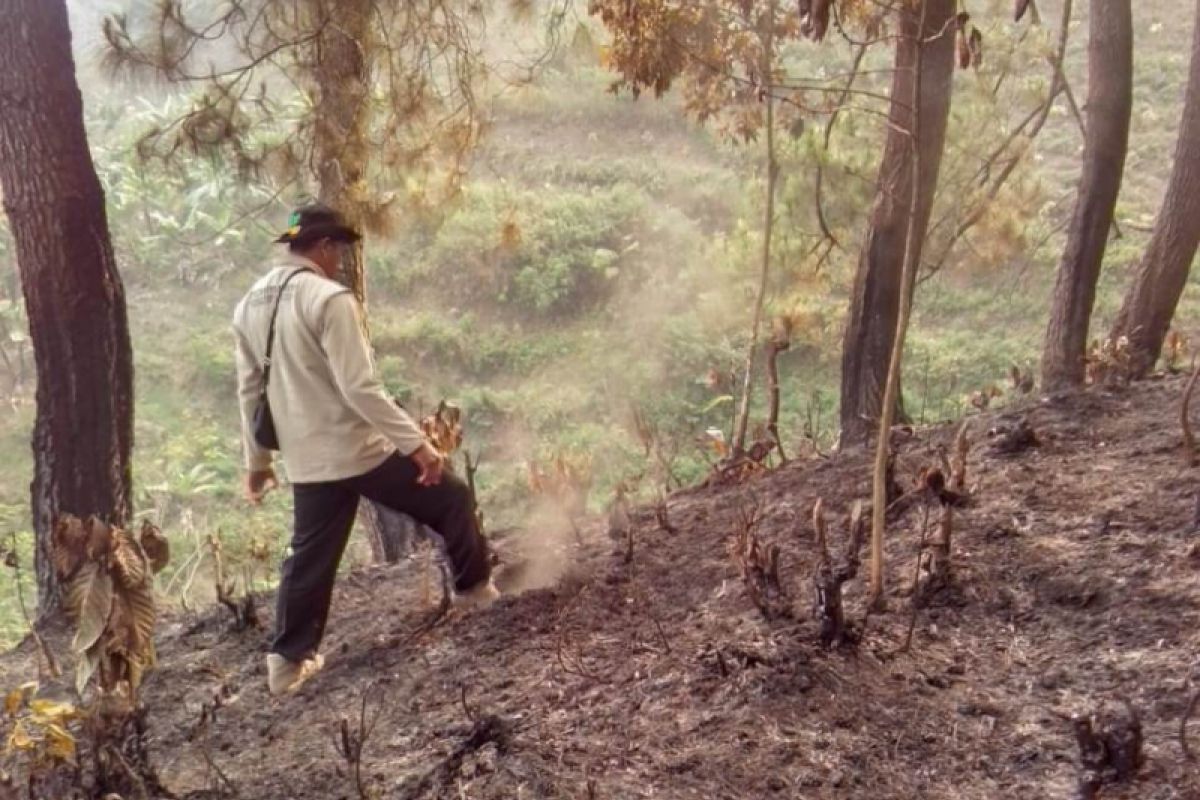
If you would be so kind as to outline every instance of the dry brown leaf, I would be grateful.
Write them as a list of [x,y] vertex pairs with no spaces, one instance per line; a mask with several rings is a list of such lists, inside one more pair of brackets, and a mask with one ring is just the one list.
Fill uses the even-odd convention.
[[28,732],[23,721],[19,720],[13,727],[7,742],[7,750],[27,751],[31,749],[35,746],[35,742]]
[[58,702],[43,698],[34,698],[29,703],[30,711],[35,721],[41,724],[62,724],[76,718],[78,714],[77,709],[71,704]]
[[456,405],[442,400],[435,413],[422,419],[420,425],[425,436],[436,449],[444,455],[449,455],[458,450],[463,441],[462,412]]
[[85,527],[88,533],[87,548],[87,557],[92,560],[99,560],[107,555],[111,546],[112,539],[110,526],[92,514],[85,523]]
[[76,690],[82,696],[91,677],[95,672],[100,662],[101,654],[101,647],[94,647],[78,657],[76,667]]
[[122,598],[127,610],[125,622],[129,627],[129,634],[125,639],[130,645],[131,653],[140,654],[152,649],[154,627],[156,615],[153,593],[150,586],[144,585],[124,592]]
[[159,529],[147,520],[143,520],[141,532],[141,546],[149,561],[151,569],[155,574],[161,571],[169,564],[170,554],[169,543],[167,539]]
[[7,716],[15,716],[20,710],[24,701],[24,693],[20,688],[9,691],[6,695],[4,705]]
[[46,754],[60,761],[67,762],[74,761],[76,750],[76,740],[69,732],[59,725],[51,723],[44,726],[45,742],[45,750]]
[[61,579],[72,575],[86,556],[88,533],[82,520],[72,515],[65,515],[60,517],[52,532],[51,545],[51,559],[57,574]]
[[147,559],[140,546],[132,536],[127,531],[120,529],[113,529],[112,563],[113,568],[122,587],[127,590],[143,585],[147,578]]
[[111,576],[96,563],[90,563],[85,565],[71,586],[67,596],[68,608],[78,620],[78,627],[72,643],[72,651],[79,654],[92,648],[101,637],[105,629],[113,604],[113,584]]
[[[75,575],[69,583],[64,601],[66,608],[77,621],[77,629],[71,647],[76,656],[76,688],[82,694],[98,672],[99,687],[107,697],[122,687],[132,696],[145,672],[156,660],[153,638],[156,610],[150,574],[165,567],[169,559],[169,545],[160,531],[148,522],[143,523],[140,535],[110,526],[93,517],[82,523],[73,517],[64,517],[55,528],[52,557],[57,569],[73,571]],[[64,754],[74,744],[61,740],[50,743]],[[10,697],[6,703],[18,702]]]

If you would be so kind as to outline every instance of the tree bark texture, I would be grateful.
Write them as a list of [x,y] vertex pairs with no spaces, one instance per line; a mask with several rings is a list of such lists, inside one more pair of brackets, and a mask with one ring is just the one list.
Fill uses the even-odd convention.
[[1089,74],[1086,141],[1083,157],[1083,169],[1067,243],[1059,268],[1045,341],[1042,363],[1042,390],[1052,392],[1084,384],[1087,338],[1099,275],[1122,179],[1128,143],[1132,100],[1133,35],[1130,0],[1091,0],[1089,20]]
[[842,357],[841,412],[842,444],[865,442],[880,416],[887,373],[901,300],[901,279],[912,194],[914,148],[910,140],[918,45],[923,48],[919,86],[921,133],[917,146],[922,164],[916,211],[916,256],[918,264],[929,221],[938,180],[951,102],[955,48],[953,19],[957,9],[954,0],[929,0],[919,44],[920,5],[897,11],[899,31],[896,48],[887,141],[880,169],[868,233],[863,245],[853,287]]
[[[315,110],[314,161],[320,201],[341,212],[352,225],[360,230],[364,227],[365,180],[369,159],[367,128],[369,124],[371,56],[374,50],[370,17],[372,10],[372,0],[313,0],[319,18],[326,20],[318,41],[314,75],[318,96]],[[412,519],[366,500],[360,506],[359,523],[365,529],[376,561],[391,563],[411,548],[417,526]],[[364,247],[361,239],[352,250],[344,265],[343,280],[366,307],[366,287]]]
[[[314,166],[319,186],[319,200],[340,211],[353,226],[362,228],[366,173],[369,156],[367,130],[369,118],[371,54],[372,50],[370,19],[372,0],[312,0],[319,18],[324,20],[321,34],[318,38],[314,74],[318,95],[314,111]],[[344,280],[365,306],[366,290],[363,248],[360,242],[345,266]]]
[[373,560],[376,564],[395,563],[412,551],[419,537],[423,535],[419,524],[409,516],[392,510],[384,506],[368,501],[360,504],[359,520],[367,532]]
[[1133,377],[1144,377],[1157,363],[1200,242],[1200,0],[1197,1],[1191,55],[1191,62],[1174,162],[1165,197],[1146,251],[1125,297],[1110,336],[1114,341],[1122,336],[1128,337]]
[[103,193],[88,149],[80,91],[76,82],[65,0],[0,0],[0,183],[15,245],[34,352],[37,380],[37,413],[33,436],[34,474],[31,488],[39,614],[42,618],[61,609],[61,596],[49,558],[50,534],[59,514],[95,515],[114,525],[125,526],[131,511],[131,460],[133,405],[133,371],[124,293],[109,237]]

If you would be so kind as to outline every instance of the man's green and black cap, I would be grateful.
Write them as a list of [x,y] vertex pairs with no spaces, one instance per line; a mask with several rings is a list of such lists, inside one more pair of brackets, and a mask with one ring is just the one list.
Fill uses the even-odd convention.
[[342,215],[333,209],[323,204],[309,204],[301,207],[292,212],[288,220],[288,229],[274,241],[278,243],[295,243],[303,245],[314,243],[326,238],[344,242],[357,242],[361,237],[360,233],[346,223]]

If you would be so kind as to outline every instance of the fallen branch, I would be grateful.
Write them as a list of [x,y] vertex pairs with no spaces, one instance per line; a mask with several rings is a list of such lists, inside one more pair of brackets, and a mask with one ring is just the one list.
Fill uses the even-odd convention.
[[1190,748],[1187,736],[1187,727],[1191,718],[1200,704],[1200,691],[1197,691],[1192,697],[1184,714],[1180,722],[1179,737],[1181,748],[1185,759],[1189,761],[1194,761],[1195,757]]
[[760,439],[752,444],[749,449],[742,451],[735,451],[717,463],[702,485],[707,487],[712,486],[726,486],[741,483],[753,476],[765,472],[767,468],[764,462],[776,445],[772,439]]
[[461,768],[463,762],[468,755],[481,749],[489,743],[495,743],[499,752],[504,753],[508,749],[512,728],[510,723],[498,715],[488,715],[475,721],[469,735],[444,758],[442,762],[401,790],[396,796],[402,800],[415,800],[426,795],[429,790],[439,786],[447,787],[452,785]]
[[468,720],[473,723],[477,721],[478,716],[476,711],[469,705],[467,697],[467,688],[465,682],[460,684],[460,704]]
[[206,777],[210,787],[208,792],[220,800],[226,796],[235,797],[239,794],[237,787],[216,762],[212,754],[210,733],[218,712],[225,704],[227,688],[223,680],[221,685],[213,696],[211,702],[207,701],[201,703],[199,719],[187,734],[186,740],[197,745],[208,772]]

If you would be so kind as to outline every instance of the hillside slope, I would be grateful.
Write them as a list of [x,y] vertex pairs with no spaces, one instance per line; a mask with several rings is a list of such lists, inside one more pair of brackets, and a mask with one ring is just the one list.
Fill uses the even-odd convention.
[[[865,453],[791,465],[737,487],[698,488],[670,498],[670,519],[678,532],[661,532],[649,513],[638,514],[632,562],[595,521],[584,529],[581,543],[501,542],[509,582],[529,583],[529,565],[547,563],[547,550],[557,546],[572,565],[553,586],[510,595],[488,611],[450,618],[420,634],[431,609],[422,604],[417,562],[356,572],[339,582],[327,645],[327,669],[294,696],[271,700],[265,691],[263,632],[234,633],[219,614],[171,620],[161,636],[161,665],[146,684],[153,750],[167,786],[192,800],[220,796],[205,751],[242,797],[269,800],[358,797],[332,743],[343,714],[355,725],[364,699],[375,724],[363,756],[364,784],[385,798],[763,798],[1070,798],[1077,772],[1074,740],[1064,715],[1126,697],[1142,714],[1148,760],[1137,785],[1105,791],[1103,798],[1200,798],[1200,778],[1184,763],[1177,737],[1200,647],[1200,548],[1195,531],[1196,476],[1182,469],[1175,410],[1182,380],[1170,378],[1112,392],[1095,391],[977,418],[969,467],[974,501],[961,513],[956,546],[959,586],[920,612],[911,651],[898,653],[910,616],[907,599],[892,596],[892,612],[872,617],[858,653],[820,650],[808,609],[814,545],[807,514],[818,495],[835,515],[868,490]],[[796,619],[766,622],[748,600],[727,548],[740,505],[755,502],[762,508],[761,538],[782,548],[781,573]],[[911,583],[920,509],[913,506],[892,527],[888,546],[894,595]],[[903,447],[899,472],[904,483],[953,434],[947,427],[919,431]],[[1025,415],[1041,444],[1016,455],[994,454],[986,430],[1010,425]],[[24,647],[2,662],[10,682],[31,670]],[[852,581],[847,590],[852,618],[862,620],[862,585]],[[194,733],[202,705],[220,705],[207,734]],[[845,526],[832,524],[834,550],[840,550]]]

